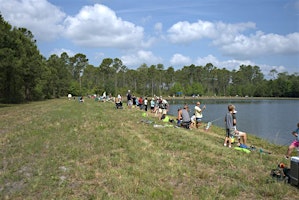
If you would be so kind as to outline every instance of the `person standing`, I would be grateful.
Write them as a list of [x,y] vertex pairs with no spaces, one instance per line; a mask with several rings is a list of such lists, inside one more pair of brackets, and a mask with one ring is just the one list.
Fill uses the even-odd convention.
[[226,136],[224,142],[224,146],[227,146],[227,142],[229,144],[229,148],[231,148],[231,139],[233,136],[235,131],[233,123],[233,119],[232,115],[234,110],[234,106],[231,104],[229,105],[228,106],[228,111],[225,116],[225,121],[224,119],[225,123],[226,131]]
[[142,109],[143,111],[143,100],[144,102],[143,97],[139,97],[138,101],[138,105],[141,111]]
[[72,96],[73,95],[69,93],[68,96],[68,100],[71,100]]
[[145,98],[143,104],[144,102],[144,108],[147,113],[148,103],[147,97]]
[[151,108],[151,112],[154,113],[155,106],[155,102],[153,97],[150,102]]
[[161,97],[162,101],[162,106],[163,104],[162,109],[162,114],[165,114],[165,116],[168,112],[169,108],[169,104],[167,100]]
[[200,128],[198,127],[202,124],[201,123],[203,116],[202,111],[206,108],[205,105],[204,105],[201,110],[200,106],[200,102],[197,102],[195,108],[194,107],[195,111],[196,123],[196,128]]
[[292,130],[292,136],[293,134],[296,138],[290,145],[288,148],[287,152],[285,156],[286,160],[287,159],[291,156],[291,152],[292,153],[294,149],[299,147],[299,122],[297,125],[297,130],[296,128],[293,132]]
[[127,97],[127,105],[130,110],[132,107],[132,103],[133,105],[132,100],[132,96],[130,90],[128,90]]
[[134,94],[132,98],[133,103],[133,107],[134,109],[137,105],[137,99],[135,95]]

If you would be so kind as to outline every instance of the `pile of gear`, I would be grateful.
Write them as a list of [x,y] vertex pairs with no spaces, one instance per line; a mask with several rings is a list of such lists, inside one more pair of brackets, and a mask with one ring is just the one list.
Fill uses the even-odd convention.
[[279,163],[276,169],[272,169],[270,174],[272,178],[277,180],[278,181],[283,181],[285,183],[290,183],[290,177],[289,172],[290,174],[290,168],[287,168],[285,164],[283,163]]

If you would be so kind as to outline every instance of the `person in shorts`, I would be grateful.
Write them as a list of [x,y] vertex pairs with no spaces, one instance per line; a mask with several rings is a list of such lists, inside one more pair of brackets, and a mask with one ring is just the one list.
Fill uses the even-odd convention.
[[226,131],[226,136],[224,142],[224,146],[227,146],[227,142],[229,144],[229,148],[231,148],[231,138],[234,136],[235,132],[234,126],[233,123],[233,117],[232,115],[234,110],[234,106],[230,104],[229,106],[228,104],[228,111],[225,116],[225,121],[224,119],[225,123]]
[[196,128],[200,128],[198,127],[202,124],[201,123],[203,116],[202,111],[207,107],[203,106],[201,109],[200,106],[200,102],[197,102],[195,108],[194,107],[195,112],[196,122]]
[[235,105],[234,108],[232,115],[233,119],[233,123],[235,131],[235,135],[233,136],[236,136],[238,139],[238,143],[241,143],[241,138],[243,143],[245,146],[247,142],[247,133],[242,131],[238,130],[236,124],[237,126],[237,122],[236,115],[237,111],[235,109]]
[[294,149],[299,147],[299,122],[297,125],[297,129],[295,129],[292,133],[296,138],[290,145],[288,148],[287,152],[285,156],[286,160],[287,159],[291,156],[291,154]]

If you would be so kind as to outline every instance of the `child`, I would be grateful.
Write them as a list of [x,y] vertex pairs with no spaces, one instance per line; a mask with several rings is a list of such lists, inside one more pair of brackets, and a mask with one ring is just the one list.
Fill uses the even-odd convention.
[[292,132],[292,133],[296,138],[290,145],[288,148],[287,153],[285,156],[286,160],[287,159],[289,158],[291,154],[294,149],[299,147],[299,122],[297,125],[297,129]]
[[196,128],[196,117],[194,113],[191,117],[191,123],[190,127],[192,128]]
[[225,116],[226,135],[224,143],[224,146],[227,146],[227,141],[229,144],[229,148],[231,148],[231,138],[234,134],[235,128],[234,130],[233,119],[232,115],[234,110],[234,106],[230,104],[229,106],[228,104],[228,112]]

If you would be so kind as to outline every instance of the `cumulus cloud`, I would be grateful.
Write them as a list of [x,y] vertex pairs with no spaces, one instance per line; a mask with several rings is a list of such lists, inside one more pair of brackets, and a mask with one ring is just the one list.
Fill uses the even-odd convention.
[[168,32],[168,36],[171,42],[176,43],[188,43],[204,38],[216,39],[220,37],[225,36],[220,40],[226,40],[228,39],[239,32],[249,29],[255,28],[255,24],[250,22],[246,23],[232,24],[226,24],[222,22],[213,23],[213,22],[199,20],[195,23],[190,23],[186,21],[176,23],[166,32]]
[[299,33],[294,33],[284,36],[276,34],[265,34],[261,32],[256,32],[256,34],[251,36],[239,35],[235,36],[234,40],[230,43],[223,44],[220,48],[224,55],[234,56],[240,58],[250,58],[259,57],[264,55],[279,54],[283,55],[284,54],[294,54],[299,53]]
[[146,63],[148,65],[155,65],[158,63],[162,63],[162,58],[155,56],[151,51],[147,51],[141,50],[140,51],[126,55],[122,56],[121,59],[123,62],[123,64],[129,67],[132,66],[139,67],[137,66],[144,64],[142,63]]
[[1,13],[7,22],[14,26],[20,27],[24,27],[28,29],[32,32],[36,39],[41,40],[48,41],[55,38],[63,31],[63,27],[61,24],[64,19],[66,15],[60,9],[49,3],[45,0],[38,0],[40,1],[32,0],[21,1],[17,0],[0,0],[0,7]]
[[185,56],[181,54],[175,53],[177,54],[174,54],[170,60],[170,64],[175,66],[182,65],[182,66],[186,65],[190,65],[192,62],[190,57]]
[[120,18],[116,16],[115,12],[109,8],[103,5],[96,4],[93,6],[87,6],[83,7],[77,15],[73,17],[70,16],[66,18],[65,23],[66,29],[65,36],[71,39],[75,43],[82,46],[95,47],[106,47],[127,48],[131,48],[138,47],[142,46],[143,42],[143,27],[135,26],[132,22],[125,21]]
[[247,59],[266,55],[281,54],[294,54],[299,53],[299,33],[297,32],[286,35],[270,34],[266,34],[261,31],[257,31],[253,34],[246,35],[241,33],[255,29],[256,29],[256,25],[252,22],[233,24],[226,24],[222,22],[212,22],[199,20],[197,23],[179,22],[173,25],[168,31],[168,38],[172,43],[183,44],[194,42],[203,39],[210,39],[212,44],[221,51],[223,55],[231,56],[237,59]]
[[253,62],[249,60],[239,60],[233,59],[221,61],[219,59],[212,55],[209,55],[205,57],[200,57],[196,59],[195,64],[198,66],[204,66],[208,63],[211,63],[219,69],[225,68],[228,70],[238,70],[241,65],[246,65],[257,66],[261,69],[262,73],[266,75],[270,73],[270,71],[274,69],[279,73],[284,72],[286,71],[285,67],[281,66],[274,66],[263,64],[258,64]]
[[197,23],[190,23],[186,21],[176,23],[166,32],[168,32],[168,36],[171,42],[176,43],[189,43],[195,40],[198,40],[204,37],[215,37],[214,35],[216,34],[215,30],[214,25],[213,23],[199,20]]

